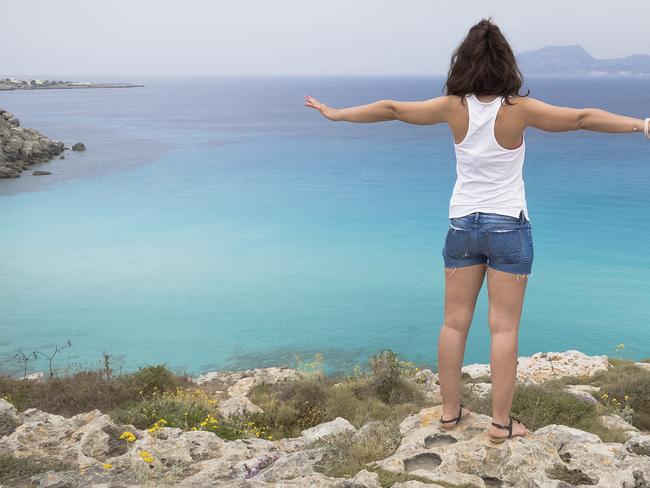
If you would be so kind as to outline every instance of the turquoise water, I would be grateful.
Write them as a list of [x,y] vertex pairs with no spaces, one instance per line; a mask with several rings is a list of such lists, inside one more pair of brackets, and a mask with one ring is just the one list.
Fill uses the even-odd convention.
[[[444,274],[441,252],[447,227],[447,207],[455,177],[453,140],[447,126],[417,126],[394,122],[371,124],[334,123],[302,105],[306,93],[334,106],[356,105],[383,98],[407,100],[439,96],[445,79],[438,77],[369,77],[258,77],[117,79],[147,84],[146,88],[121,90],[71,90],[0,93],[0,106],[14,112],[24,124],[70,145],[83,140],[89,150],[41,165],[54,175],[0,181],[0,371],[16,373],[21,367],[12,357],[18,350],[50,352],[69,338],[73,346],[57,354],[55,367],[98,366],[103,351],[113,354],[125,371],[162,361],[175,370],[196,374],[207,370],[295,364],[295,352],[308,361],[321,351],[328,372],[346,369],[386,347],[420,364],[436,368],[437,338],[443,315]],[[638,134],[567,133],[551,134],[528,128],[524,178],[536,252],[520,328],[519,355],[570,349],[637,359],[650,356],[650,143]],[[650,94],[640,80],[528,80],[533,96],[558,105],[601,108],[637,117],[648,116]],[[483,285],[467,346],[464,363],[488,362],[487,285]],[[31,362],[29,371],[44,369],[44,361]]]

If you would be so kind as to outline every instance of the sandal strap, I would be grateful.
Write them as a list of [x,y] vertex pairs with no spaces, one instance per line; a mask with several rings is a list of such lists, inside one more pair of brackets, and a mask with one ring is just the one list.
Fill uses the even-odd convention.
[[461,402],[460,405],[459,413],[458,417],[451,419],[445,420],[444,421],[442,417],[440,418],[440,422],[444,423],[455,422],[456,424],[461,420],[462,416],[462,409],[464,405]]
[[493,422],[491,424],[501,429],[507,429],[509,432],[508,437],[509,439],[512,435],[512,430],[513,420],[515,420],[519,423],[519,420],[511,416],[509,416],[510,421],[508,425],[503,425]]

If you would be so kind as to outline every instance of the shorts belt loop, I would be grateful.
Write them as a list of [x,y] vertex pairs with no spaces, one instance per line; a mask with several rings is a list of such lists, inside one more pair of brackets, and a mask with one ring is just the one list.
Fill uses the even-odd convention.
[[523,225],[525,222],[525,217],[523,209],[520,212],[520,217],[519,219],[521,224]]
[[478,223],[479,219],[479,212],[474,212],[474,223]]

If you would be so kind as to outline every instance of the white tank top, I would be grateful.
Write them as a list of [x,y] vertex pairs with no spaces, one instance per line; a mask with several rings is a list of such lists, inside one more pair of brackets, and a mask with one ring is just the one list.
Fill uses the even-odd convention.
[[469,127],[465,138],[458,144],[454,143],[456,158],[456,166],[457,178],[449,204],[449,217],[460,217],[476,211],[503,214],[519,218],[521,210],[529,221],[522,171],[525,154],[525,139],[517,149],[507,149],[499,145],[494,134],[495,120],[500,107],[506,101],[502,95],[491,102],[482,102],[476,98],[474,94],[467,94],[465,98],[469,113]]

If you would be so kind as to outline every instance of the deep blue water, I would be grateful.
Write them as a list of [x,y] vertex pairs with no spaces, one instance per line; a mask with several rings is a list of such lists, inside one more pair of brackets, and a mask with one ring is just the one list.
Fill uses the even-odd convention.
[[[34,178],[27,170],[20,179],[0,180],[0,371],[15,372],[21,367],[12,357],[18,350],[50,352],[69,338],[73,346],[58,354],[54,366],[84,367],[98,365],[103,351],[113,354],[125,371],[158,362],[194,374],[209,370],[295,364],[295,352],[308,361],[321,351],[328,371],[346,369],[386,347],[421,365],[436,368],[437,339],[443,316],[444,277],[441,251],[448,226],[447,211],[455,176],[453,140],[447,125],[419,126],[393,121],[373,124],[333,123],[302,104],[305,93],[336,107],[362,104],[384,98],[415,100],[442,95],[442,77],[307,77],[146,78],[116,77],[118,81],[145,83],[146,88],[0,92],[0,106],[14,112],[24,125],[68,144],[83,141],[89,150],[41,165],[54,175]],[[650,356],[650,143],[639,134],[608,134],[592,132],[548,133],[528,128],[524,176],[536,255],[527,289],[520,331],[519,355],[570,349],[637,359]],[[644,80],[526,79],[532,96],[557,105],[600,108],[636,117],[649,116],[650,93]],[[465,363],[489,362],[487,287],[484,283],[466,350]],[[44,361],[31,362],[29,371],[43,370]]]

